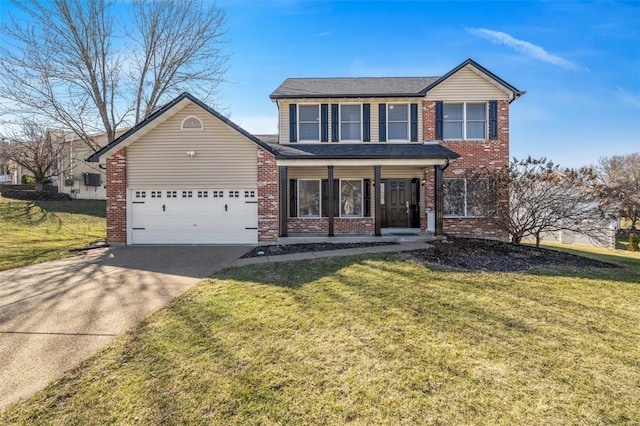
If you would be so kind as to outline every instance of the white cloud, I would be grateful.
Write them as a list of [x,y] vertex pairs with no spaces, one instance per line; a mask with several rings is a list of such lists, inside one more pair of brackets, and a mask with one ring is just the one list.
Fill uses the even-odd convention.
[[316,33],[316,37],[324,37],[329,35],[333,33],[330,31],[323,31],[325,32],[321,32],[317,34]]
[[640,108],[640,97],[636,96],[633,95],[626,91],[621,87],[620,86],[616,86],[616,87],[618,91],[618,98],[625,104],[631,105],[631,106],[636,108]]
[[239,116],[231,117],[231,120],[250,133],[255,134],[277,134],[277,117],[264,115],[256,115],[254,116]]
[[577,66],[570,61],[548,52],[543,48],[526,41],[517,39],[506,33],[482,28],[471,28],[466,30],[472,34],[483,38],[497,44],[503,44],[512,48],[519,52],[536,59],[567,69],[575,69]]

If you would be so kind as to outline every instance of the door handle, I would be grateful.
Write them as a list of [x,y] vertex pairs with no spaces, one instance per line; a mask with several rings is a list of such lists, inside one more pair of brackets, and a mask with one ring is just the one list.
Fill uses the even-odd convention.
[[163,212],[166,211],[166,207],[163,203],[162,208]]
[[409,211],[409,201],[406,201],[405,204],[406,212],[408,215]]
[[229,205],[225,204],[225,211],[228,211],[228,206]]

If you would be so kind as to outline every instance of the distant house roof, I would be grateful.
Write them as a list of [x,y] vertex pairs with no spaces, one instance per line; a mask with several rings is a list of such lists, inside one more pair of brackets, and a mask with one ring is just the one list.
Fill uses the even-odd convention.
[[434,88],[464,67],[472,66],[489,78],[513,93],[513,101],[525,93],[516,88],[471,59],[468,59],[441,77],[349,77],[327,78],[287,78],[270,96],[271,100],[294,98],[333,98],[338,97],[349,98],[372,97],[424,97],[428,91]]
[[457,153],[437,143],[408,143],[404,144],[394,143],[331,143],[309,144],[279,144],[270,137],[271,135],[261,136],[263,142],[269,143],[271,150],[278,159],[395,159],[410,158],[433,159],[454,159],[460,157]]

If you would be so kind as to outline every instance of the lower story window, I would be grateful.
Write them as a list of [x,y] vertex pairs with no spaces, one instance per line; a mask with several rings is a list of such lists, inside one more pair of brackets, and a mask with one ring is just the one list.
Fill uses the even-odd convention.
[[357,180],[343,179],[340,182],[340,217],[361,217],[362,215],[363,194],[362,187],[362,180],[358,179]]
[[448,216],[471,217],[486,216],[487,212],[486,205],[486,200],[488,193],[487,181],[481,180],[471,180],[462,178],[460,179],[444,179],[444,215]]
[[320,180],[298,180],[298,217],[320,217]]

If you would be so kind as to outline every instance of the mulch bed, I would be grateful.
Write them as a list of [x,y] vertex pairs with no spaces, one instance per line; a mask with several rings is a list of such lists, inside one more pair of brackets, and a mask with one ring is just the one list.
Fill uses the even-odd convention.
[[361,243],[309,243],[285,245],[280,245],[260,246],[253,249],[241,257],[244,258],[248,258],[266,256],[274,256],[288,254],[314,252],[321,251],[345,249],[364,247],[382,246],[391,245],[396,245],[399,243],[391,242],[365,242]]
[[409,253],[419,260],[460,269],[502,272],[509,272],[524,271],[534,267],[549,267],[604,268],[620,268],[616,265],[554,250],[525,246],[516,246],[503,242],[491,240],[456,238],[436,243],[434,248],[413,251]]
[[[499,272],[508,272],[525,271],[534,267],[555,267],[598,268],[618,268],[620,266],[558,251],[528,246],[516,246],[501,241],[463,238],[450,238],[446,241],[432,243],[435,247],[407,252],[417,260],[460,269]],[[398,244],[393,242],[371,242],[369,243],[314,243],[264,246],[256,247],[242,257],[244,258],[268,256],[363,247],[391,245]]]

